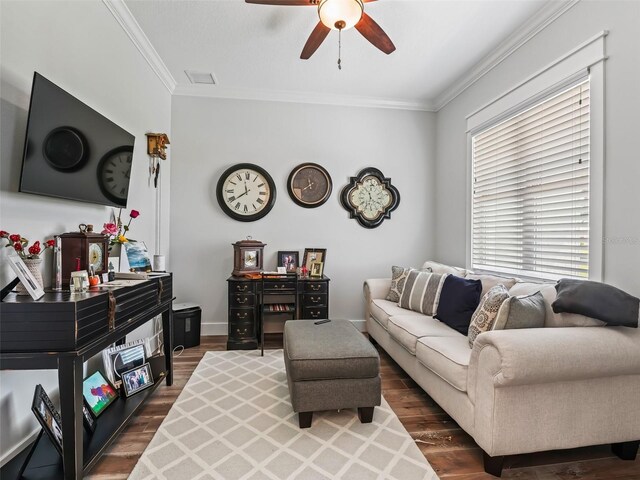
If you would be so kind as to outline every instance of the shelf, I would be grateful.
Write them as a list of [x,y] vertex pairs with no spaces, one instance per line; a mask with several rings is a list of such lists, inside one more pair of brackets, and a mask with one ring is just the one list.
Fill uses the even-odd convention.
[[295,304],[265,304],[263,307],[263,313],[288,313],[295,312],[296,308]]
[[[154,379],[154,385],[129,398],[121,396],[104,411],[97,419],[95,432],[91,435],[84,429],[83,445],[84,451],[84,466],[83,471],[85,475],[95,465],[105,450],[116,437],[126,426],[129,420],[141,406],[163,382],[166,376],[166,372]],[[64,480],[62,459],[46,434],[42,434],[28,466],[23,475],[22,480]],[[0,469],[0,476],[3,480],[16,479],[17,475],[32,444]]]

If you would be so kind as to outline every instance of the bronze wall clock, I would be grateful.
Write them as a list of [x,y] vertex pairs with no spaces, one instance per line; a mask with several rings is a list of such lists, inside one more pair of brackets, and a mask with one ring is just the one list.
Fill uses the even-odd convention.
[[294,168],[288,177],[287,186],[289,194],[293,201],[300,206],[307,208],[313,208],[318,207],[325,203],[329,198],[332,190],[332,180],[327,170],[315,163],[303,163]]
[[384,177],[381,171],[373,167],[363,169],[356,177],[350,177],[350,183],[344,187],[341,193],[341,202],[343,206],[349,213],[351,218],[355,218],[359,224],[366,228],[377,228],[385,219],[390,218],[392,212],[400,205],[400,195],[398,191],[391,183],[391,179]]
[[248,163],[240,163],[229,168],[222,174],[217,184],[216,194],[219,205],[226,214],[236,220],[246,222],[255,221],[267,215],[274,205],[276,197],[276,188],[272,177],[262,168],[256,165]]

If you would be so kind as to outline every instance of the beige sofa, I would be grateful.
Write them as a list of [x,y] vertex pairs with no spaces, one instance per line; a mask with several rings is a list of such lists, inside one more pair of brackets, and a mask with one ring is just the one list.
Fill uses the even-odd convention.
[[[599,321],[578,315],[554,314],[551,308],[556,292],[553,284],[539,284],[519,281],[508,290],[512,296],[542,292],[547,307],[545,328],[493,331],[480,334],[471,350],[467,337],[431,317],[400,308],[396,303],[385,300],[391,284],[390,279],[367,279],[364,284],[367,332],[466,432],[472,436],[485,453],[485,471],[499,477],[505,455],[611,443],[614,451],[621,458],[634,461],[640,438],[640,328],[567,325],[599,325]],[[427,262],[435,273],[451,273],[460,276],[469,275],[463,269]]]

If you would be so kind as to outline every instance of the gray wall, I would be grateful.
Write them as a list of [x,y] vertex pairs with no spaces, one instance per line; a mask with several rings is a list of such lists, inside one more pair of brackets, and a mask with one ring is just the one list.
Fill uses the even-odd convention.
[[[335,318],[363,319],[362,283],[365,278],[389,276],[391,264],[418,265],[433,255],[434,188],[433,179],[435,117],[433,113],[269,102],[212,99],[175,96],[172,110],[172,145],[175,161],[172,165],[171,267],[174,273],[178,301],[198,302],[203,308],[204,333],[226,334],[227,325],[227,296],[226,279],[232,271],[233,243],[249,235],[265,243],[265,269],[275,269],[277,250],[299,250],[301,257],[305,247],[328,248],[325,272],[330,278],[330,315]],[[277,190],[277,201],[272,211],[261,220],[251,223],[234,221],[222,212],[215,197],[216,182],[225,169],[239,162],[255,163],[265,168],[274,179]],[[401,192],[400,207],[377,229],[366,229],[358,225],[339,204],[340,189],[361,169],[368,166],[378,167]],[[286,191],[286,181],[291,169],[302,162],[315,162],[324,166],[333,178],[334,188],[330,201],[316,209],[305,209],[294,204]]]
[[475,84],[437,113],[436,189],[437,193],[436,226],[436,257],[443,262],[461,265],[465,262],[466,223],[466,167],[469,161],[466,150],[466,121],[465,117],[602,30],[611,31],[606,40],[606,51],[610,58],[605,63],[605,182],[604,237],[591,240],[604,243],[604,281],[615,285],[635,295],[640,295],[640,276],[636,273],[640,263],[640,224],[638,186],[640,171],[637,149],[638,112],[640,108],[640,95],[636,92],[640,73],[640,2],[628,1],[582,1],[559,18]]
[[[14,2],[2,0],[0,4],[1,25],[0,74],[1,127],[0,132],[0,228],[15,233],[19,233],[33,241],[48,238],[55,234],[77,230],[78,223],[92,223],[98,228],[108,221],[111,208],[20,193],[18,189],[22,154],[33,72],[37,71],[136,136],[136,143],[128,207],[140,210],[141,215],[132,226],[132,237],[147,241],[150,249],[154,250],[156,191],[147,186],[147,159],[145,132],[153,131],[170,132],[170,95],[103,3],[98,1]],[[35,385],[40,382],[55,400],[57,388],[57,374],[53,371],[0,372],[0,463],[11,456],[12,450],[33,432],[37,425],[30,408]],[[169,167],[162,174],[162,211],[169,217]],[[0,284],[4,286],[13,278],[5,259],[7,248],[0,250]],[[46,252],[43,270],[46,284],[50,284],[51,252]],[[168,249],[168,220],[162,223],[162,245]]]

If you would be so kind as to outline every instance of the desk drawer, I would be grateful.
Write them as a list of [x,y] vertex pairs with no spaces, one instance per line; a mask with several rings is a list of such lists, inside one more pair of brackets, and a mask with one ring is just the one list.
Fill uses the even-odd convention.
[[229,307],[251,307],[255,305],[256,297],[252,294],[234,294],[232,293],[229,298]]
[[296,288],[296,284],[295,281],[276,281],[274,282],[265,282],[263,287],[264,289],[264,293],[268,292],[269,293],[287,291],[291,291],[295,292]]
[[251,339],[256,337],[255,329],[255,325],[253,321],[240,321],[236,322],[230,323],[229,328],[229,337],[236,340]]
[[304,307],[327,306],[327,294],[306,294],[306,293],[302,295],[302,304]]
[[229,311],[229,320],[228,318],[230,324],[234,324],[242,322],[249,322],[254,323],[254,309],[238,308],[231,308]]
[[304,307],[302,310],[302,319],[324,319],[328,318],[328,307]]
[[247,294],[251,293],[255,293],[255,282],[229,282],[229,292],[233,294],[239,293],[243,293]]
[[321,293],[326,294],[328,290],[328,282],[324,281],[319,281],[315,282],[311,281],[305,281],[304,283],[303,292],[308,293]]

